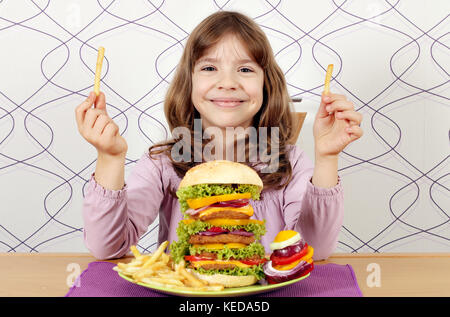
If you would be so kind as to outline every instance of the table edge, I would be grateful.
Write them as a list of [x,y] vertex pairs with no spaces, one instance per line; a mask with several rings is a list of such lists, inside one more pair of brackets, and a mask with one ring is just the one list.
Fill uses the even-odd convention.
[[[413,257],[415,258],[420,257],[450,257],[450,253],[442,252],[431,252],[429,253],[334,253],[328,258],[325,260],[330,260],[342,258],[372,258]],[[89,253],[69,253],[65,252],[43,253],[33,253],[9,252],[7,253],[0,253],[0,257],[82,257],[91,258],[98,261],[109,260],[118,260],[116,259],[97,259]],[[131,253],[121,258],[127,258],[132,257]]]

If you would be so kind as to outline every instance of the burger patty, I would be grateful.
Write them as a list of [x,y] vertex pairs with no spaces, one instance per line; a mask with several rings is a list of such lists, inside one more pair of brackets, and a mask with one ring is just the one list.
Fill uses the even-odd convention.
[[221,270],[232,269],[236,267],[236,265],[232,264],[225,264],[227,263],[220,264],[216,263],[218,264],[206,264],[201,266],[202,269],[209,270]]
[[199,219],[203,221],[220,218],[239,219],[248,219],[251,217],[243,213],[230,210],[224,210],[222,211],[214,212],[210,214],[203,217],[199,217],[198,215],[194,215],[193,218],[195,219]]
[[225,233],[226,234],[220,234],[212,236],[196,235],[194,235],[190,236],[189,241],[190,244],[203,244],[224,243],[222,244],[229,243],[240,243],[248,245],[249,244],[253,243],[255,240],[254,236],[245,236],[233,234],[229,234]]
[[[223,262],[225,263],[205,264],[200,266],[200,268],[207,270],[221,270],[232,269],[236,267],[236,265],[234,264]],[[209,258],[211,260],[215,260],[216,258],[216,254],[208,252],[204,252],[196,256],[201,257]],[[247,258],[244,260],[257,260],[261,259],[261,257],[257,255],[253,255],[253,256]],[[231,258],[228,260],[231,261],[235,259]],[[190,268],[195,268],[191,265],[189,265]]]

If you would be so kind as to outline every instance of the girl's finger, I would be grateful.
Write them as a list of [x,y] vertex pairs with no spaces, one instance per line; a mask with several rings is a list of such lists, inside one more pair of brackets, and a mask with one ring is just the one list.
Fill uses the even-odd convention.
[[94,92],[90,92],[89,96],[87,97],[85,101],[78,106],[76,107],[75,111],[77,124],[80,129],[85,119],[86,111],[91,107],[94,102],[95,98],[95,94]]
[[103,132],[105,128],[112,120],[105,114],[100,114],[97,118],[94,124],[93,129],[95,135],[101,135]]
[[318,117],[323,118],[324,118],[332,114],[332,111],[328,111],[328,107],[331,103],[336,101],[339,100],[346,100],[346,97],[343,95],[328,93],[330,94],[325,94],[323,91],[321,98],[321,102],[317,113]]
[[349,135],[350,133],[351,141],[353,141],[360,138],[363,134],[363,131],[361,127],[357,125],[355,125],[353,126],[348,127],[347,126],[346,131]]
[[347,100],[338,100],[326,105],[326,111],[329,112],[346,111],[350,110],[354,110],[354,106],[353,103]]
[[106,126],[103,131],[102,136],[109,138],[113,137],[117,135],[119,130],[118,126],[111,120]]
[[345,111],[340,111],[335,114],[336,119],[341,120],[345,120],[350,121],[350,124],[353,125],[360,125],[360,124],[362,121],[362,115],[359,113],[355,111],[349,110]]
[[346,96],[344,95],[339,94],[335,94],[329,93],[331,94],[322,94],[322,102],[326,103],[327,104],[332,103],[339,100],[347,100]]
[[99,115],[104,114],[104,111],[99,109],[91,108],[92,109],[88,109],[86,113],[84,122],[83,127],[86,129],[92,129]]

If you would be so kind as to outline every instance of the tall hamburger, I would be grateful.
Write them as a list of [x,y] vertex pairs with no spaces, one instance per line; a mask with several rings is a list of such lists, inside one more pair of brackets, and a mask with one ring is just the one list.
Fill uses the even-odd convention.
[[226,287],[237,287],[251,285],[264,278],[263,267],[265,260],[265,249],[259,241],[266,231],[264,221],[252,219],[253,211],[251,200],[259,200],[260,193],[263,187],[262,181],[256,172],[246,165],[226,160],[217,160],[200,164],[188,171],[180,183],[177,193],[181,210],[184,216],[177,229],[178,241],[171,244],[170,249],[176,263],[184,259],[188,267],[198,277],[207,281],[222,284]]

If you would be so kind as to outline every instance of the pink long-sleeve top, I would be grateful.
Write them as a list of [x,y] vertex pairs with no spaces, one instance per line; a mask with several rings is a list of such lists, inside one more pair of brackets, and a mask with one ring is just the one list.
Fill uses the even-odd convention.
[[[159,228],[158,243],[168,240],[170,242],[178,240],[176,232],[179,221],[183,219],[177,198],[171,195],[169,189],[176,191],[181,180],[172,167],[169,158],[163,154],[151,157],[146,152],[133,168],[122,190],[107,190],[96,182],[93,174],[90,180],[83,204],[84,236],[85,245],[94,257],[101,259],[118,258],[127,254],[131,245],[136,245],[140,238],[159,215]],[[252,218],[261,220],[266,219],[266,234],[260,239],[267,253],[271,253],[269,245],[280,230],[294,230],[299,232],[306,242],[314,248],[314,260],[325,259],[333,252],[336,246],[343,219],[343,193],[341,181],[335,187],[326,189],[315,187],[311,182],[313,171],[313,165],[302,150],[294,145],[288,145],[289,157],[293,171],[292,179],[288,185],[280,190],[262,190],[259,200],[251,201],[254,211]]]

